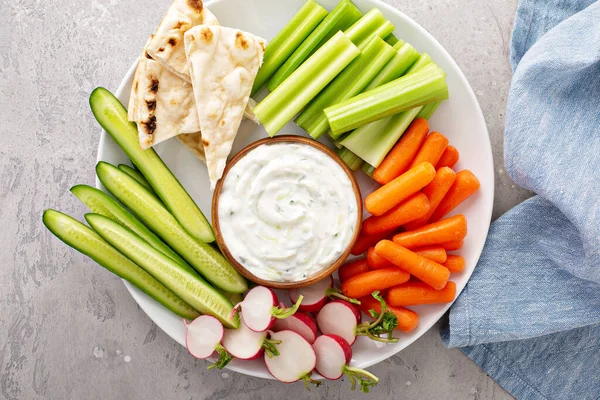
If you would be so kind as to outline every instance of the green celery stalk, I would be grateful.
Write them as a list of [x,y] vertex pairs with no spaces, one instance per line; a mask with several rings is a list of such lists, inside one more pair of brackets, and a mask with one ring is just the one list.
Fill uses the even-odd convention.
[[340,143],[346,148],[355,153],[367,163],[376,167],[381,163],[384,158],[418,114],[422,107],[414,108],[364,126],[354,131]]
[[363,91],[368,91],[401,77],[409,68],[419,58],[419,54],[416,49],[408,43],[399,42],[398,44],[394,45],[394,49],[396,49],[396,53],[371,81]]
[[387,21],[379,9],[374,8],[368,12],[350,27],[343,32],[354,44],[360,48],[362,48],[371,37],[376,34],[381,37],[385,37],[395,30],[393,26],[389,21]]
[[435,101],[443,100],[448,98],[448,89],[445,79],[445,73],[436,64],[429,64],[413,73],[397,79],[379,87],[346,100],[325,109],[325,113],[329,122],[333,138],[337,138],[343,133],[371,122]]
[[277,70],[311,33],[328,14],[327,10],[313,0],[308,0],[279,33],[269,42],[263,57],[263,63],[258,72],[253,85],[252,93],[258,91]]
[[280,85],[252,110],[269,135],[273,136],[303,108],[355,58],[360,54],[360,50],[341,31],[336,34],[295,71]]
[[336,151],[337,154],[352,171],[356,171],[363,165],[363,160],[359,157],[346,148],[343,148]]
[[422,53],[420,56],[414,63],[406,72],[407,75],[412,73],[429,64],[433,63],[433,61],[430,56],[426,53]]
[[270,91],[274,90],[298,68],[304,61],[333,36],[337,32],[348,28],[362,17],[361,11],[349,0],[341,0],[335,8],[331,11],[283,64],[270,79],[267,86]]
[[429,120],[440,105],[441,105],[442,101],[436,101],[425,105],[417,115],[416,118],[423,118]]
[[370,177],[372,178],[373,172],[375,168],[371,165],[365,162],[364,161],[361,167],[361,170]]
[[297,124],[308,132],[315,140],[328,130],[329,124],[323,110],[327,107],[361,93],[374,76],[381,70],[395,53],[394,49],[377,36],[373,36],[358,56],[313,100],[306,107],[295,120]]
[[390,34],[384,38],[385,41],[392,46],[394,46],[398,43],[400,42],[404,43],[404,42],[397,38],[394,34]]

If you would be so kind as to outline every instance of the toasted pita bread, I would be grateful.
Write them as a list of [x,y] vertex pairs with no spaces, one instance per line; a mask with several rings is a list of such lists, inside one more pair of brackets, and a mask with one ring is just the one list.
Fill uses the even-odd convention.
[[200,132],[196,133],[188,134],[182,134],[177,136],[177,139],[183,144],[201,161],[206,164],[206,160],[205,156],[204,147],[202,141],[202,137]]
[[218,25],[219,23],[215,16],[209,11],[205,9],[201,0],[174,0],[164,17],[153,37],[148,44],[147,49],[149,55],[155,60],[161,63],[173,73],[185,81],[190,82],[189,74],[184,46],[184,35],[186,31],[195,26],[200,25]]
[[254,35],[235,29],[218,26],[196,26],[185,33],[185,47],[200,124],[202,131],[202,138],[212,190],[222,175],[226,162],[249,100],[250,92],[256,75],[261,64],[265,48],[265,40]]

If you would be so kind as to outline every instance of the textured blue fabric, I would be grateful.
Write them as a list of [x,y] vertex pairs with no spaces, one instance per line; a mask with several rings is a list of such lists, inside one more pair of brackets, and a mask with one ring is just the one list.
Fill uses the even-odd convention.
[[505,139],[505,169],[516,183],[535,192],[536,196],[515,207],[492,224],[481,259],[471,279],[451,310],[449,327],[441,334],[448,347],[459,347],[510,393],[520,399],[600,399],[600,0],[520,0],[511,45],[511,61],[514,73],[507,105]]

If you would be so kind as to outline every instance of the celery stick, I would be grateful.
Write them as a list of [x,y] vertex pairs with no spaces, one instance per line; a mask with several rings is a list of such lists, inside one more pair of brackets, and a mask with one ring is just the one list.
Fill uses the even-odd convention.
[[361,170],[370,177],[372,178],[373,172],[375,168],[371,165],[365,162],[364,161],[361,167]]
[[416,117],[417,118],[419,118],[430,119],[434,113],[441,104],[443,102],[439,101],[435,101],[437,102],[430,103],[424,106],[423,107]]
[[397,52],[384,67],[371,81],[363,91],[368,91],[375,88],[392,81],[402,76],[419,57],[419,54],[414,47],[407,43],[400,44],[400,42],[393,47]]
[[394,29],[393,25],[388,21],[385,18],[379,9],[374,8],[368,12],[343,33],[354,43],[354,44],[360,48],[374,35],[376,34],[381,37],[384,37],[390,34]]
[[332,133],[332,137],[337,138],[343,133],[366,124],[434,101],[448,99],[448,89],[445,79],[445,74],[436,64],[429,64],[415,72],[341,102],[324,110],[329,122]]
[[341,30],[345,30],[361,18],[362,14],[360,10],[349,0],[341,0],[338,4],[321,22],[276,72],[271,78],[267,85],[268,89],[272,91],[288,77],[311,55],[326,42],[336,33]]
[[356,171],[360,168],[364,161],[346,148],[343,148],[336,151],[337,154],[352,171]]
[[433,61],[430,56],[426,53],[422,53],[418,59],[414,63],[406,72],[407,75],[412,73],[427,65],[431,63],[433,63]]
[[376,167],[379,165],[387,154],[414,119],[422,107],[418,107],[405,111],[388,118],[379,120],[374,123],[366,125],[356,130],[341,142],[343,146],[356,154],[367,163]]
[[253,85],[252,93],[254,93],[262,87],[266,82],[311,33],[328,14],[327,10],[318,4],[313,0],[308,0],[286,25],[268,44],[263,59],[263,63],[258,72]]
[[270,136],[273,136],[305,106],[355,58],[360,54],[359,49],[342,32],[338,32],[293,73],[284,82],[252,110]]
[[384,39],[386,42],[387,43],[393,46],[394,46],[398,43],[401,42],[395,35],[391,34],[387,36]]
[[362,92],[364,88],[370,81],[384,66],[395,53],[394,49],[377,36],[373,36],[366,45],[359,56],[354,59],[351,64],[342,71],[302,112],[296,119],[296,123],[310,134],[313,138],[317,139],[328,130],[329,126],[327,119],[323,111],[326,107],[336,104],[357,94]]

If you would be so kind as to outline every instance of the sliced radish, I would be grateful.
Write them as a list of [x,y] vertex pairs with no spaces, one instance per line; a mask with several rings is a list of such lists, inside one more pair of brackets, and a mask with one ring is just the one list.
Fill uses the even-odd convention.
[[269,371],[277,380],[287,383],[291,383],[302,380],[309,391],[308,383],[319,385],[323,382],[313,380],[310,376],[316,365],[316,355],[311,345],[301,336],[297,333],[289,330],[271,333],[271,339],[281,342],[275,346],[279,353],[279,356],[271,358],[265,356],[264,360]]
[[317,337],[317,325],[313,318],[309,314],[299,311],[293,315],[285,319],[277,320],[271,329],[276,332],[287,330],[293,331],[299,334],[312,345]]
[[349,344],[353,344],[356,339],[357,326],[360,322],[361,315],[359,310],[355,306],[348,302],[343,300],[334,300],[324,306],[319,312],[316,317],[318,326],[323,334],[332,334],[340,336],[346,340]]
[[216,351],[219,355],[219,359],[207,368],[210,369],[217,367],[221,369],[230,362],[232,358],[226,351],[221,344],[224,334],[224,329],[222,324],[219,320],[212,316],[206,315],[201,315],[187,325],[186,342],[186,346],[190,354],[195,357],[201,359],[205,359],[209,357]]
[[337,335],[323,335],[318,337],[313,345],[313,348],[317,357],[316,368],[317,372],[328,379],[336,380],[342,377],[345,373],[351,381],[352,386],[352,390],[355,390],[357,381],[361,392],[368,393],[370,387],[378,384],[378,378],[367,371],[357,368],[349,366],[352,356],[352,350],[350,344],[343,338]]
[[333,280],[332,276],[330,276],[312,285],[303,288],[293,289],[289,291],[289,298],[294,304],[300,296],[303,296],[303,300],[298,309],[305,312],[317,312],[326,304],[328,297],[336,297],[350,302],[356,304],[360,304],[360,301],[344,296],[341,292],[333,286]]
[[277,351],[274,345],[279,343],[267,338],[267,332],[257,332],[253,331],[247,327],[243,320],[243,316],[241,316],[240,327],[237,329],[225,329],[222,343],[224,348],[234,357],[239,359],[248,360],[259,358],[265,351],[270,357],[278,355]]
[[303,300],[302,296],[298,299],[294,306],[290,308],[283,308],[277,307],[278,301],[276,294],[270,289],[263,286],[257,286],[250,290],[246,295],[243,301],[235,306],[232,316],[241,308],[245,318],[246,325],[252,330],[256,332],[262,332],[267,330],[272,326],[276,319],[284,319],[294,314]]

